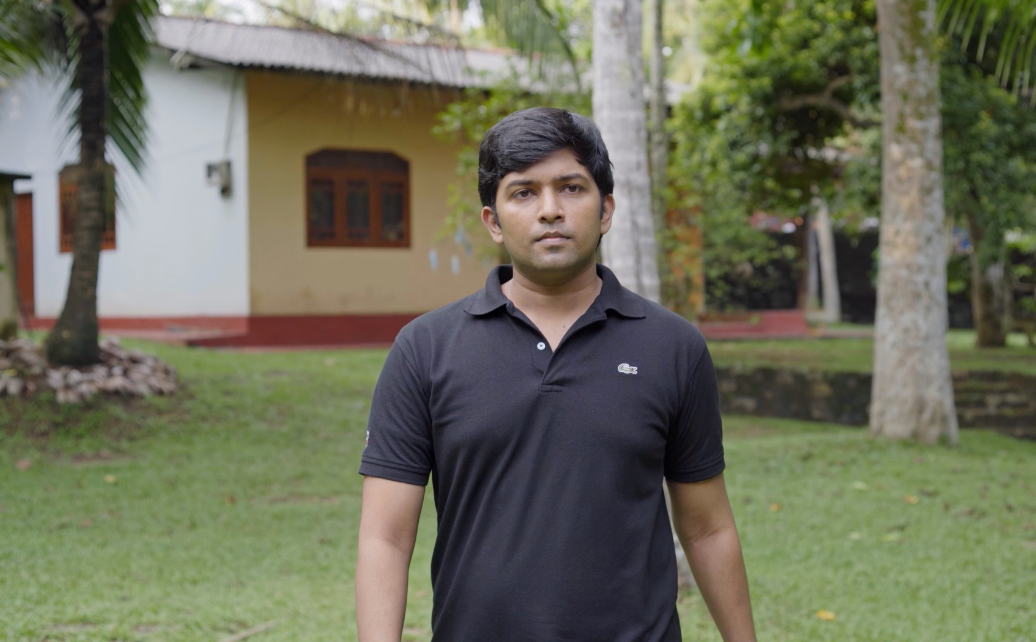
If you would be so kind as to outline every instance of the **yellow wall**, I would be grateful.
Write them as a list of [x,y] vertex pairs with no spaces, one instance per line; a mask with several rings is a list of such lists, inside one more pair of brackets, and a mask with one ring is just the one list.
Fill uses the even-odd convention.
[[[482,288],[489,266],[466,253],[450,239],[436,240],[447,212],[448,185],[454,180],[457,147],[440,142],[431,133],[435,117],[452,95],[388,83],[374,84],[299,75],[255,72],[247,74],[250,237],[250,285],[251,313],[255,315],[322,314],[382,314],[427,312]],[[329,147],[392,152],[410,161],[411,246],[407,248],[331,248],[306,246],[305,211],[305,157],[316,150]],[[428,251],[438,250],[438,270],[432,271]],[[451,271],[451,255],[460,257],[460,273]]]

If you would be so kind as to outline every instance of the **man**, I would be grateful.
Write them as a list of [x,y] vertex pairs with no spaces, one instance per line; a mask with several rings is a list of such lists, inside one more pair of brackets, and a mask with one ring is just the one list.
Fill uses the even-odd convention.
[[722,475],[724,466],[715,372],[702,336],[689,322],[621,287],[612,273],[595,262],[597,245],[610,226],[614,206],[610,160],[598,130],[588,119],[557,109],[537,108],[511,114],[488,131],[479,153],[479,186],[483,222],[495,242],[504,245],[513,263],[493,269],[484,290],[417,319],[399,333],[375,389],[360,474],[365,474],[356,576],[357,622],[360,642],[399,642],[404,619],[408,571],[427,478],[431,473],[439,527],[432,561],[433,642],[679,642],[675,554],[661,481],[669,482],[675,526],[709,610],[726,642],[754,642],[746,574]]

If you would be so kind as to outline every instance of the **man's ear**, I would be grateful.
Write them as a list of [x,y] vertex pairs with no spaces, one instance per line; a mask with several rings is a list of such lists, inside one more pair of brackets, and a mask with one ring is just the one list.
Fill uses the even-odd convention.
[[499,223],[498,217],[493,208],[489,206],[484,206],[481,212],[481,219],[483,224],[486,228],[494,242],[499,245],[503,245],[503,235]]
[[601,213],[601,234],[602,236],[607,233],[610,228],[615,208],[615,201],[613,195],[609,194],[603,198]]

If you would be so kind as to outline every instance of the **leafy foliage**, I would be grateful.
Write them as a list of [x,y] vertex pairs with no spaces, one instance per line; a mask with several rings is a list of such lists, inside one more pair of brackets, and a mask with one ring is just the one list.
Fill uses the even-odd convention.
[[983,233],[976,247],[981,267],[987,266],[1004,258],[1006,232],[1017,227],[1032,227],[1036,207],[1036,112],[1019,103],[1017,98],[998,86],[993,78],[955,52],[950,52],[942,68],[943,119],[945,194],[947,212],[961,224],[969,222]]
[[[867,0],[818,0],[791,2],[776,0],[705,0],[701,5],[703,49],[711,57],[700,85],[685,103],[676,107],[671,129],[675,143],[670,174],[675,177],[674,205],[687,213],[703,231],[703,255],[710,305],[720,305],[729,292],[729,274],[743,274],[747,280],[758,277],[769,263],[782,255],[793,259],[794,247],[779,248],[772,238],[748,225],[749,216],[756,211],[792,218],[807,214],[813,197],[823,193],[843,207],[858,212],[874,201],[870,191],[846,194],[841,182],[843,177],[872,176],[877,172],[871,152],[877,140],[858,129],[876,124],[878,52],[873,1]],[[752,11],[761,11],[772,28],[766,49],[746,47],[744,27]]]
[[108,124],[110,137],[132,166],[139,171],[144,166],[147,137],[146,105],[147,101],[143,79],[143,70],[149,60],[152,37],[151,22],[158,13],[158,0],[134,0],[133,4],[125,6],[116,14],[109,31],[109,99]]
[[1017,94],[1030,93],[1030,105],[1036,106],[1036,92],[1032,91],[1036,78],[1033,72],[1033,65],[1036,60],[1036,0],[941,0],[938,4],[939,20],[951,35],[959,36],[960,50],[967,52],[981,18],[981,25],[973,52],[976,59],[981,62],[985,56],[988,45],[995,40],[996,64],[994,76],[1003,87],[1013,86]]
[[[851,231],[880,214],[881,146],[876,18],[872,1],[830,0],[742,0],[735,2],[705,1],[705,49],[712,58],[701,86],[678,111],[674,126],[677,149],[674,175],[683,176],[681,205],[700,206],[710,284],[745,262],[759,267],[774,259],[773,246],[744,228],[747,216],[756,209],[789,217],[807,213],[812,195],[824,196],[843,228]],[[969,216],[984,230],[978,250],[985,265],[1003,255],[1005,231],[1033,225],[1036,143],[1033,133],[1036,113],[997,84],[997,67],[989,60],[977,61],[960,37],[947,40],[941,74],[946,212],[964,226]],[[753,19],[769,26],[765,47],[745,45],[746,30]],[[1011,36],[1008,27],[993,25],[982,46],[998,51]],[[966,290],[970,272],[961,263],[949,283],[956,291]],[[725,293],[710,287],[709,295],[718,299]]]
[[482,15],[488,26],[495,30],[499,39],[525,56],[531,58],[537,55],[560,57],[567,61],[575,73],[578,81],[579,61],[573,42],[585,29],[581,27],[581,14],[570,10],[575,7],[553,0],[480,0]]
[[34,4],[20,0],[0,0],[0,47],[0,82],[19,75],[30,69],[40,69],[46,58],[50,22],[41,16],[39,10]]
[[11,79],[32,70],[61,77],[66,85],[62,105],[69,116],[69,137],[76,137],[80,108],[78,42],[77,28],[87,8],[78,6],[90,4],[90,10],[101,12],[117,8],[108,27],[108,88],[107,123],[111,140],[135,170],[140,171],[144,168],[147,137],[146,106],[147,102],[142,72],[150,55],[151,21],[158,14],[159,4],[157,0],[137,0],[88,3],[59,2],[51,3],[0,0],[0,13],[4,18],[0,23],[0,79]]
[[[252,0],[265,10],[264,24],[329,33],[341,38],[379,50],[377,40],[397,40],[426,44],[457,46],[460,37],[445,28],[432,16],[423,11],[423,5],[409,2],[403,11],[394,3],[351,2],[343,5],[334,5],[316,0]],[[234,8],[210,0],[190,0],[170,4],[170,12],[193,17],[232,17],[228,12]],[[382,49],[383,54],[392,55],[390,51]]]

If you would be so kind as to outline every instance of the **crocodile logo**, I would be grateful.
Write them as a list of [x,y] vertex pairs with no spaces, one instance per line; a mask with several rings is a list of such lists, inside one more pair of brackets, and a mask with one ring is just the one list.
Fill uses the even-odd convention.
[[627,363],[621,363],[618,367],[618,372],[625,374],[637,375],[637,367],[631,366]]

